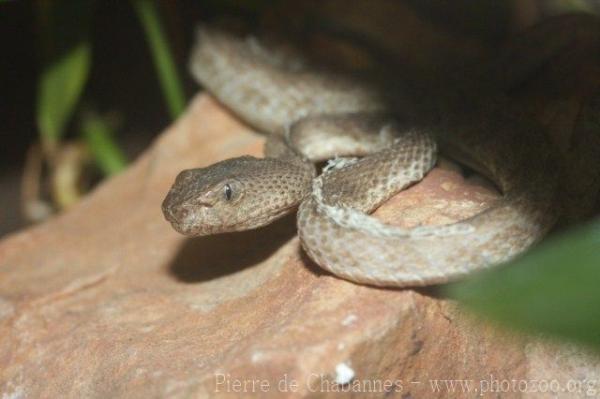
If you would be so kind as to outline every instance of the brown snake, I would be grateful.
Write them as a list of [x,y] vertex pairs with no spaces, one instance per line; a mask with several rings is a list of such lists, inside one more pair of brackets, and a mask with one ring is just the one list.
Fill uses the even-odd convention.
[[[317,264],[338,276],[356,282],[384,286],[416,286],[447,282],[470,272],[503,262],[519,254],[544,235],[556,221],[557,171],[550,144],[538,127],[508,112],[491,101],[474,102],[456,107],[441,107],[435,124],[416,124],[377,87],[361,80],[307,67],[269,53],[253,40],[241,40],[221,32],[200,30],[191,61],[192,74],[205,88],[252,126],[270,134],[265,147],[265,160],[247,156],[226,160],[207,167],[182,171],[161,206],[165,216],[178,232],[188,235],[203,235],[252,229],[264,225],[298,208],[297,222],[300,239],[305,250]],[[384,224],[368,214],[400,190],[421,179],[436,163],[437,141],[444,151],[457,154],[491,178],[503,194],[492,207],[473,217],[453,224],[405,229]],[[363,156],[359,159],[340,158],[332,162],[320,176],[316,177],[314,162],[339,156]]]

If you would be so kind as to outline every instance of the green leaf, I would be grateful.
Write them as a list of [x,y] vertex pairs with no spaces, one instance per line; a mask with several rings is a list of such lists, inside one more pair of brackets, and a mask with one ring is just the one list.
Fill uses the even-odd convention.
[[81,130],[88,148],[102,172],[106,175],[112,175],[117,173],[124,169],[127,163],[126,157],[113,139],[114,133],[109,123],[93,112],[85,112],[82,117]]
[[132,4],[143,26],[146,36],[153,58],[163,93],[172,118],[174,119],[183,112],[185,105],[185,98],[182,87],[169,46],[163,31],[155,4],[152,0],[132,0]]
[[45,140],[54,143],[58,141],[65,132],[65,127],[69,120],[80,97],[88,75],[91,54],[89,42],[82,42],[61,57],[45,67],[42,73],[38,89],[37,119],[40,132]]
[[38,86],[36,116],[38,127],[43,143],[53,145],[64,135],[66,127],[81,96],[89,72],[91,61],[91,46],[87,36],[90,18],[92,1],[84,1],[44,2],[40,0],[38,4],[38,19],[40,24],[42,51],[45,55]]
[[547,241],[531,252],[508,265],[487,271],[465,281],[446,287],[448,295],[458,300],[475,312],[510,326],[531,332],[540,332],[592,345],[600,349],[600,220],[584,227]]

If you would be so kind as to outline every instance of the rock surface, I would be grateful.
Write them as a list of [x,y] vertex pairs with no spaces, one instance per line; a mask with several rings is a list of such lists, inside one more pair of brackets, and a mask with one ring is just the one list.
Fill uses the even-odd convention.
[[[415,291],[372,288],[349,283],[323,272],[304,255],[295,236],[294,217],[288,217],[268,227],[244,233],[189,239],[176,234],[163,218],[159,205],[179,170],[206,165],[228,157],[260,153],[262,140],[206,96],[198,96],[181,119],[158,138],[154,145],[125,172],[103,184],[72,210],[43,224],[8,237],[0,243],[0,390],[2,398],[41,397],[238,397],[243,393],[258,396],[329,397],[346,390],[346,396],[419,398],[440,397],[585,397],[593,389],[600,390],[600,365],[574,348],[527,340],[465,316],[452,302],[439,297],[434,288]],[[383,220],[403,225],[450,222],[480,211],[496,197],[492,189],[477,179],[464,180],[457,168],[449,164],[431,172],[425,180],[387,202],[377,213]],[[570,380],[581,385],[566,386]]]

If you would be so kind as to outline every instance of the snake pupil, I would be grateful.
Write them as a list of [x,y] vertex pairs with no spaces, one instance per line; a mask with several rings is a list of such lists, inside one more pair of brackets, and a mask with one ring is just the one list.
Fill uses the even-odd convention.
[[224,189],[224,194],[227,201],[231,200],[232,194],[232,190],[230,185],[229,184],[225,184]]

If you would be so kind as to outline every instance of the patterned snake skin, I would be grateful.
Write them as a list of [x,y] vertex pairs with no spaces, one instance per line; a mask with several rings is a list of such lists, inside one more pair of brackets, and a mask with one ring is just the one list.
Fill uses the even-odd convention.
[[[163,212],[176,230],[186,235],[202,235],[251,229],[264,225],[298,208],[298,229],[303,248],[317,264],[338,276],[355,282],[383,286],[403,287],[442,283],[514,257],[542,237],[556,221],[557,168],[551,147],[538,127],[507,112],[491,101],[478,101],[457,106],[435,105],[440,110],[433,123],[414,123],[409,111],[390,100],[388,93],[365,81],[318,69],[268,51],[253,39],[242,40],[225,33],[200,29],[191,60],[191,69],[194,76],[204,87],[249,124],[269,134],[263,160],[248,156],[223,161],[210,166],[181,172],[163,203]],[[458,223],[405,229],[384,224],[368,214],[400,190],[421,179],[435,164],[438,145],[491,178],[503,195],[490,209]],[[335,158],[317,178],[314,162]],[[358,160],[342,156],[362,156]]]

